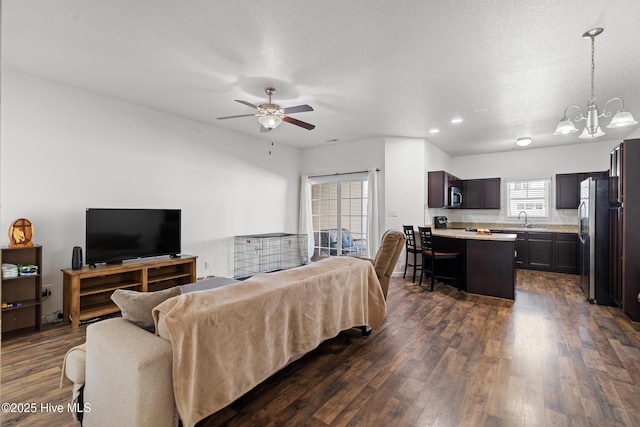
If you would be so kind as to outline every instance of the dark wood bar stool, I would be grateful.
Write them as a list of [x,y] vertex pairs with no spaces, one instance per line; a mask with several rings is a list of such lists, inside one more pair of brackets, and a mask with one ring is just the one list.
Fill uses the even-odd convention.
[[421,242],[422,264],[422,268],[419,285],[421,286],[423,277],[425,273],[429,273],[431,277],[431,292],[434,288],[435,279],[450,281],[455,282],[460,291],[460,278],[456,276],[448,276],[437,273],[438,261],[447,260],[455,260],[459,261],[460,256],[460,252],[447,252],[439,251],[434,248],[432,231],[431,227],[418,227]]
[[[418,256],[422,254],[420,243],[419,240],[417,243],[415,232],[413,225],[403,225],[404,232],[406,236],[405,253],[406,253],[405,268],[403,276],[405,279],[408,265],[413,267],[413,277],[412,282],[415,282],[416,278],[416,271],[423,269],[417,265]],[[412,254],[413,258],[413,264],[409,263],[409,255]]]

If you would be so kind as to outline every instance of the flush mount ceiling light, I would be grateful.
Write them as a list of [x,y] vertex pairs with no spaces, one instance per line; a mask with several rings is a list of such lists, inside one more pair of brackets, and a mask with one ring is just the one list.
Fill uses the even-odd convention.
[[[583,38],[591,38],[591,95],[587,102],[586,118],[581,108],[577,105],[571,105],[565,108],[563,116],[556,129],[553,135],[563,135],[573,133],[578,131],[573,122],[578,122],[586,119],[586,124],[580,138],[596,138],[606,134],[601,129],[598,122],[600,117],[611,117],[613,111],[606,108],[611,102],[620,101],[621,107],[613,116],[607,128],[616,128],[632,126],[637,124],[631,113],[624,108],[624,102],[622,98],[613,98],[606,102],[601,114],[596,104],[594,78],[595,63],[594,59],[595,47],[595,37],[603,32],[604,28],[594,28],[584,33]],[[570,108],[577,108],[580,114],[572,120],[568,117],[567,113]]]
[[523,146],[521,147],[527,146],[532,143],[532,138],[530,137],[521,137],[523,138],[518,138],[516,142],[518,146]]

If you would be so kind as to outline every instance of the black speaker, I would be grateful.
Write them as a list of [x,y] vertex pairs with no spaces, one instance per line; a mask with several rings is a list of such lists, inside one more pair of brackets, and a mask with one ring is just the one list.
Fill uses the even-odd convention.
[[73,248],[72,259],[72,269],[75,270],[81,270],[83,265],[82,248],[77,246]]

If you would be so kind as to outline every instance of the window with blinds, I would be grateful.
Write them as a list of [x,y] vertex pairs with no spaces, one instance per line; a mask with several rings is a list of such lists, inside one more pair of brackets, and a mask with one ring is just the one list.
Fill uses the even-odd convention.
[[532,179],[530,180],[515,180],[506,182],[507,217],[517,217],[523,210],[530,217],[549,217],[549,193],[550,179]]

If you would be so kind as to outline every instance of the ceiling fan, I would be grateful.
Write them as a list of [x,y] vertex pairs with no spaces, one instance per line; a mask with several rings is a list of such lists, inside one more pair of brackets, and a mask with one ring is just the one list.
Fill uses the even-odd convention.
[[276,89],[272,87],[267,87],[264,92],[268,95],[268,102],[263,104],[255,105],[249,102],[240,100],[235,101],[258,110],[258,112],[253,114],[236,115],[232,116],[218,117],[219,120],[243,117],[256,116],[261,125],[260,132],[268,132],[276,128],[283,121],[290,123],[309,130],[315,129],[315,125],[310,124],[288,116],[287,114],[313,111],[312,107],[305,104],[291,107],[283,108],[276,104],[273,104],[271,98]]

